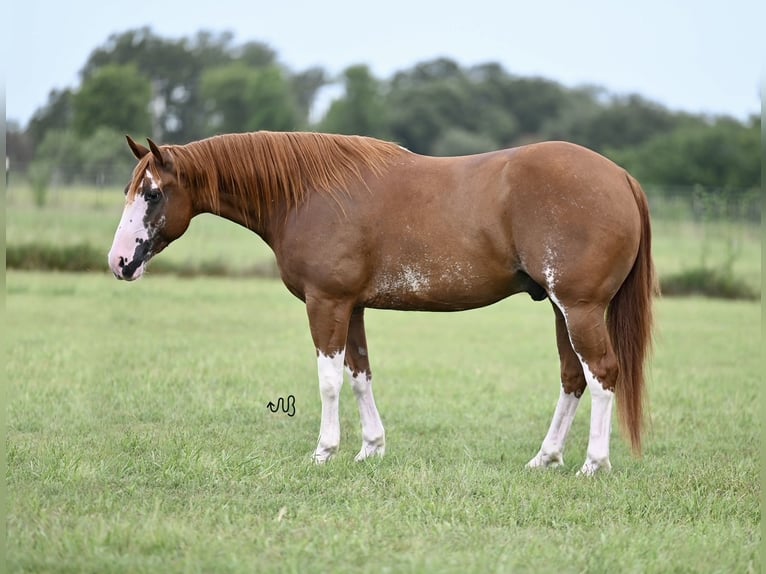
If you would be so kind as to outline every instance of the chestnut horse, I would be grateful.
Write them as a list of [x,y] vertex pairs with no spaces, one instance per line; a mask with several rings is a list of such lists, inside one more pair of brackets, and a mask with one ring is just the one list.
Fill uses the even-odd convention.
[[457,311],[485,306],[522,291],[536,300],[549,299],[554,312],[561,377],[560,395],[550,428],[529,467],[562,466],[565,442],[583,391],[590,389],[592,400],[589,442],[582,475],[610,469],[609,444],[613,401],[616,393],[620,419],[636,454],[641,450],[644,386],[644,361],[651,343],[652,299],[655,290],[648,205],[640,185],[624,170],[597,153],[569,143],[550,142],[465,157],[436,158],[415,154],[397,145],[365,137],[321,134],[261,132],[218,136],[184,145],[143,146],[127,138],[138,163],[126,191],[126,205],[107,260],[117,279],[134,280],[143,274],[148,260],[184,233],[194,215],[211,212],[253,230],[273,249],[282,280],[291,293],[305,302],[317,356],[322,424],[313,460],[322,464],[338,451],[340,436],[338,405],[345,365],[360,411],[363,442],[356,461],[385,453],[385,433],[372,393],[370,365],[364,326],[364,308],[430,311]]

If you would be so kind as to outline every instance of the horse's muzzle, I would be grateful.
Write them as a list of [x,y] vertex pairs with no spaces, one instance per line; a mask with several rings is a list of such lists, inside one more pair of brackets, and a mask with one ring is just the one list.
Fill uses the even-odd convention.
[[142,277],[145,267],[145,262],[134,260],[129,261],[123,256],[117,255],[110,251],[108,258],[109,267],[115,277],[119,280],[132,281]]

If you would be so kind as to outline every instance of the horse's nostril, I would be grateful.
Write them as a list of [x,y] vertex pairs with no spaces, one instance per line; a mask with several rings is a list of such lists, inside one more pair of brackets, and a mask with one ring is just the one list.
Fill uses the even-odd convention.
[[125,266],[125,261],[124,257],[120,256],[119,258],[118,265],[121,269],[122,268]]

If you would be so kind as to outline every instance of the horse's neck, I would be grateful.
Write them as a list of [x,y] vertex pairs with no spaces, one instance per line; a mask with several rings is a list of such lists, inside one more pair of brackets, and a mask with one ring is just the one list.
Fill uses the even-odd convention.
[[259,235],[268,243],[273,234],[271,228],[271,221],[276,220],[274,214],[266,215],[266,211],[261,205],[260,207],[251,201],[245,201],[233,193],[221,193],[214,205],[209,198],[199,197],[195,199],[194,206],[195,214],[208,213],[219,216],[249,229]]

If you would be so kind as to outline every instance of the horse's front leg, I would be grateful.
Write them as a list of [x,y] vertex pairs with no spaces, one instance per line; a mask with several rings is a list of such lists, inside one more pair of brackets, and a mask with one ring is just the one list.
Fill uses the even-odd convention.
[[314,461],[319,464],[326,462],[338,451],[340,441],[339,398],[343,380],[343,371],[345,356],[345,346],[352,306],[348,303],[327,298],[307,296],[306,303],[312,337],[316,348],[320,395],[322,404],[320,433],[317,446],[313,456]]
[[372,388],[372,374],[370,368],[364,325],[364,308],[358,308],[353,311],[350,322],[346,347],[346,366],[351,379],[351,383],[358,405],[360,416],[363,442],[360,452],[355,456],[355,461],[361,461],[373,456],[383,456],[385,452],[385,434],[382,422],[375,403]]

